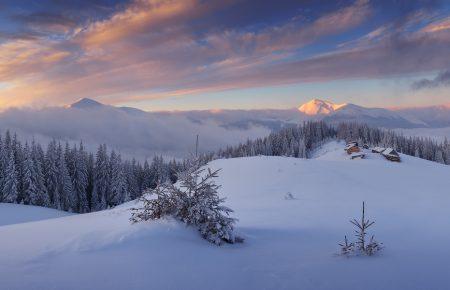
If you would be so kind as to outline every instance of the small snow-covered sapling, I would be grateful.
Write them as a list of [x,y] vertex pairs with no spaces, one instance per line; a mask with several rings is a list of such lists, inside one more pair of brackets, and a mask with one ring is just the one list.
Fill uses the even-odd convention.
[[367,229],[372,226],[375,222],[365,218],[365,202],[363,202],[362,209],[362,213],[361,220],[354,219],[350,221],[356,228],[355,233],[357,240],[353,243],[348,243],[346,235],[344,243],[340,244],[341,248],[341,254],[347,256],[353,253],[364,254],[362,255],[372,256],[383,248],[383,244],[376,241],[373,235],[367,242]]

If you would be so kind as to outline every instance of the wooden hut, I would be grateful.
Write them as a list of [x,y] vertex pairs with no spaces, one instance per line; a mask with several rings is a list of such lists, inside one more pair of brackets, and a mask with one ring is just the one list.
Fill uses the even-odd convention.
[[396,162],[400,162],[400,157],[398,153],[394,149],[390,148],[386,148],[385,150],[380,153],[388,160]]
[[372,152],[375,153],[381,153],[386,149],[382,147],[374,147],[373,149],[372,147]]
[[365,154],[360,152],[361,153],[352,153],[350,157],[352,160],[355,159],[363,159],[365,158]]
[[348,143],[344,150],[350,155],[350,154],[360,152],[360,148],[358,147],[358,143],[356,142],[350,142],[352,143]]

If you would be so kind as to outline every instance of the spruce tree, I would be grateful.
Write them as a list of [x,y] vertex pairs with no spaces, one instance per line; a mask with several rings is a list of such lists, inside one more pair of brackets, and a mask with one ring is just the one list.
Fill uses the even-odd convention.
[[68,169],[66,164],[66,160],[61,146],[59,143],[57,151],[58,161],[57,165],[58,173],[58,188],[60,200],[60,208],[66,211],[72,211],[76,208],[75,201],[76,203],[75,197],[73,192],[73,188],[71,180]]
[[39,202],[39,197],[37,177],[35,165],[31,155],[31,153],[27,143],[24,149],[24,159],[22,167],[23,169],[23,175],[22,179],[23,185],[23,203],[28,204],[37,205]]
[[[5,175],[5,173],[7,161],[6,151],[4,147],[3,141],[1,135],[0,136],[0,189],[4,188],[3,187]],[[1,189],[0,192],[0,203],[3,199],[3,193]]]
[[116,154],[114,149],[111,154],[110,161],[110,177],[111,179],[110,194],[107,201],[107,206],[115,206],[125,201],[129,201],[130,198],[126,182],[126,178],[123,169],[121,160],[121,156]]
[[18,185],[18,181],[13,151],[9,149],[9,157],[6,166],[3,185],[2,191],[3,193],[3,202],[12,203],[18,202],[17,201],[18,195],[18,191],[17,189]]
[[92,195],[92,199],[91,208],[94,210],[102,210],[107,208],[107,200],[109,199],[110,181],[109,163],[109,159],[107,155],[107,150],[106,145],[100,145],[97,152],[94,177],[94,186]]
[[51,206],[50,199],[47,189],[45,185],[45,177],[43,172],[44,154],[42,149],[40,145],[35,143],[33,139],[31,150],[31,155],[35,169],[34,169],[36,176],[37,197],[33,204],[40,206],[49,207]]
[[46,154],[45,159],[45,184],[50,198],[50,202],[52,207],[58,209],[62,209],[60,198],[59,187],[59,181],[58,162],[59,162],[57,154],[56,141],[52,140],[48,145]]
[[75,207],[78,212],[83,213],[89,211],[89,207],[87,191],[88,189],[88,171],[87,160],[88,156],[84,150],[83,144],[84,143],[80,142],[79,149],[74,151],[73,156],[74,166],[74,170],[72,178],[74,194],[76,199],[76,203]]
[[243,242],[241,238],[235,236],[234,231],[234,224],[237,220],[229,216],[233,211],[229,208],[223,205],[225,198],[220,198],[217,191],[220,187],[213,181],[217,176],[219,170],[214,171],[201,169],[199,160],[198,159],[186,163],[186,170],[178,174],[179,186],[176,186],[167,182],[163,183],[158,183],[155,188],[148,191],[151,198],[143,197],[144,207],[133,210],[131,221],[138,222],[153,219],[158,219],[170,215],[189,225],[196,227],[204,239],[217,245],[228,243]]
[[128,161],[125,162],[124,167],[124,171],[126,178],[126,182],[129,194],[130,194],[130,200],[135,199],[140,196],[140,190],[138,180],[139,171],[135,160],[133,159],[131,163]]

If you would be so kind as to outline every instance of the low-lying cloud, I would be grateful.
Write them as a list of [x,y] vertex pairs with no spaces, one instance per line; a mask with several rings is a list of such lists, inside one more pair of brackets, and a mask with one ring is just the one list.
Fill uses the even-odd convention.
[[431,79],[422,79],[413,83],[412,86],[413,89],[416,90],[432,88],[447,86],[450,86],[450,70],[447,70],[440,72],[435,78]]
[[24,139],[30,141],[34,139],[45,143],[54,138],[62,142],[77,143],[83,140],[89,150],[95,151],[98,145],[105,143],[111,148],[120,152],[126,157],[135,157],[141,160],[152,157],[157,154],[162,156],[181,158],[194,151],[196,134],[200,135],[200,151],[205,152],[213,151],[220,148],[250,139],[267,135],[271,130],[266,127],[248,123],[247,126],[224,126],[222,122],[208,118],[199,118],[185,114],[167,113],[148,113],[141,111],[128,111],[106,106],[102,108],[90,109],[66,108],[47,108],[38,110],[24,109],[10,109],[0,114],[0,130],[4,132],[7,128],[15,132]]

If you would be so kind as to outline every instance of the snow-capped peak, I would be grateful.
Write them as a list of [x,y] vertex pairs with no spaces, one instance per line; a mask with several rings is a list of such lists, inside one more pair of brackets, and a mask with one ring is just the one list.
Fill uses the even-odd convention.
[[327,115],[347,105],[348,104],[335,104],[331,102],[318,99],[314,99],[302,105],[298,108],[299,111],[307,115]]

